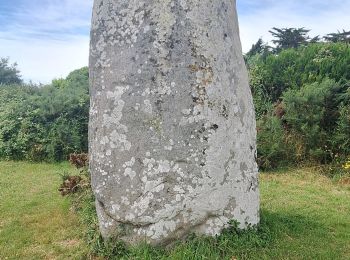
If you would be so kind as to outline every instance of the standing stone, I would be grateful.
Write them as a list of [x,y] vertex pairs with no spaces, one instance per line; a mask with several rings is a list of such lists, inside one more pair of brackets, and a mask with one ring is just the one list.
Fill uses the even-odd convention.
[[240,43],[235,1],[227,0],[95,0],[92,21],[90,62],[91,89],[91,104],[89,133],[90,167],[101,232],[104,237],[117,236],[129,243],[134,244],[144,240],[152,244],[167,243],[193,232],[201,234],[218,235],[231,219],[237,220],[242,228],[259,222],[258,168],[255,161],[256,151],[256,129],[253,105]]

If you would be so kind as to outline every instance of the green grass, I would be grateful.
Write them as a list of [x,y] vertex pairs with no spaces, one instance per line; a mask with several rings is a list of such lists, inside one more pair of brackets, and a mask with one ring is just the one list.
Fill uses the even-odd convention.
[[[261,174],[261,192],[262,220],[259,229],[242,232],[234,228],[226,232],[218,238],[191,237],[186,241],[180,241],[170,248],[153,248],[145,245],[127,249],[124,253],[124,259],[232,259],[350,259],[350,190],[349,185],[341,185],[322,175],[318,174],[310,168],[299,170],[289,170],[285,172]],[[97,239],[90,245],[84,241],[85,232],[92,233],[91,226],[95,227],[93,220],[89,227],[79,224],[78,216],[70,210],[71,202],[70,198],[62,198],[57,191],[60,181],[60,177],[57,173],[66,170],[73,171],[67,164],[54,165],[7,162],[0,162],[0,259],[86,259],[92,247],[100,253],[107,255],[115,254],[115,248],[107,247],[97,243],[101,241]],[[89,209],[81,212],[89,222],[92,218],[93,209],[89,203]]]
[[70,209],[71,203],[69,199],[61,197],[58,190],[61,179],[58,173],[67,170],[71,170],[67,164],[54,165],[46,164],[36,164],[17,162],[0,162],[0,259],[79,259],[85,254],[87,249],[81,239],[83,231],[77,216]]

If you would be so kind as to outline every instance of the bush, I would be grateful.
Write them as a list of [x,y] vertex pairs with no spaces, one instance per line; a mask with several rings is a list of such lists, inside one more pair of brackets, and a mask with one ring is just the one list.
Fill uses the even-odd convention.
[[299,89],[304,85],[316,82],[322,82],[323,79],[328,78],[338,81],[350,81],[350,49],[346,43],[317,43],[294,49],[289,49],[281,51],[278,55],[273,54],[267,55],[254,56],[247,62],[250,69],[251,83],[253,92],[257,89],[262,89],[272,102],[278,101],[284,92],[289,89]]
[[302,161],[302,156],[304,152],[304,146],[297,137],[297,133],[290,132],[284,128],[282,120],[275,115],[270,114],[261,119],[257,121],[258,131],[257,139],[258,149],[258,164],[260,168],[264,170],[268,170],[280,167],[290,166]]
[[11,65],[9,63],[9,58],[0,58],[0,85],[16,84],[20,84],[23,82],[22,81],[19,70],[17,68],[17,64],[15,63]]
[[79,152],[87,152],[87,142],[89,107],[88,78],[88,72],[87,67],[73,72],[69,75],[59,87],[55,84],[41,87],[31,86],[0,86],[0,158],[17,160],[46,161],[59,161],[68,159],[70,153]]
[[276,104],[273,110],[261,115],[258,121],[258,161],[261,168],[266,169],[306,162],[319,163],[330,163],[343,158],[350,153],[350,121],[349,117],[350,111],[349,106],[344,105],[347,101],[346,89],[348,89],[347,85],[341,84],[327,78],[320,83],[314,83],[305,85],[299,89],[290,89],[284,92],[282,98],[282,102]]
[[347,157],[350,153],[350,105],[345,106],[343,104],[340,108],[339,113],[340,113],[339,118],[337,122],[336,127],[333,134],[332,143],[333,150],[336,157],[340,157],[342,158]]
[[285,112],[284,119],[288,129],[293,129],[300,138],[305,147],[305,153],[304,157],[309,160],[318,162],[327,163],[331,161],[332,157],[332,147],[333,131],[339,116],[338,109],[339,103],[338,94],[341,92],[342,86],[338,84],[333,80],[325,79],[320,83],[315,83],[304,86],[298,90],[293,89],[286,91],[283,95],[283,101]]

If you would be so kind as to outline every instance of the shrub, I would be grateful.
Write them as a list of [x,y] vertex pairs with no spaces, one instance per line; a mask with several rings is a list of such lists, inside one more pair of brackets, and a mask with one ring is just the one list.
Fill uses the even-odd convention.
[[41,87],[31,86],[0,86],[0,158],[6,159],[40,161],[59,161],[68,159],[70,153],[79,152],[87,152],[87,142],[89,108],[88,75],[87,67],[73,72],[64,80],[60,88],[55,84]]
[[9,58],[0,58],[0,87],[1,85],[16,84],[20,84],[23,82],[22,81],[19,70],[17,68],[17,64],[15,63],[11,65],[9,63]]
[[328,78],[332,79],[338,82],[342,80],[346,81],[350,81],[350,49],[346,43],[316,43],[295,49],[289,49],[281,51],[278,55],[273,54],[267,55],[257,55],[252,57],[248,62],[250,70],[252,89],[261,88],[273,103],[278,101],[284,92],[289,89],[300,89],[303,85],[317,82],[321,83],[323,79]]
[[292,155],[289,150],[289,148],[286,144],[285,136],[285,132],[283,128],[282,123],[280,119],[273,115],[268,115],[261,119],[257,123],[258,133],[258,137],[257,141],[258,145],[258,164],[260,168],[265,169],[269,169],[278,167],[289,164],[291,160],[290,155]]
[[332,133],[338,119],[338,109],[339,101],[337,98],[342,87],[333,80],[325,79],[320,83],[315,83],[304,86],[298,90],[290,89],[283,94],[283,101],[285,112],[284,119],[288,128],[294,130],[301,139],[305,146],[305,158],[319,162],[327,163],[332,159],[332,153],[331,149],[332,145]]
[[349,155],[350,155],[350,105],[344,106],[343,104],[340,108],[339,113],[339,118],[336,124],[336,127],[332,136],[333,136],[332,141],[332,145],[334,153],[337,157],[343,157],[343,158]]

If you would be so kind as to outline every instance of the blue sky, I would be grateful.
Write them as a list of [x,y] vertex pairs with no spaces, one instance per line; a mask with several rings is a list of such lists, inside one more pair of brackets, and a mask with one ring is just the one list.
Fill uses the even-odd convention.
[[[0,57],[9,57],[12,62],[17,62],[25,80],[32,80],[38,82],[48,83],[54,78],[65,77],[70,71],[87,65],[88,59],[89,32],[92,0],[0,0]],[[274,27],[305,27],[312,30],[311,35],[321,35],[343,29],[350,30],[350,17],[348,13],[350,9],[350,0],[286,0],[282,1],[272,0],[237,0],[240,24],[241,38],[244,52],[249,50],[250,46],[261,36],[266,42],[271,40],[268,30]]]

